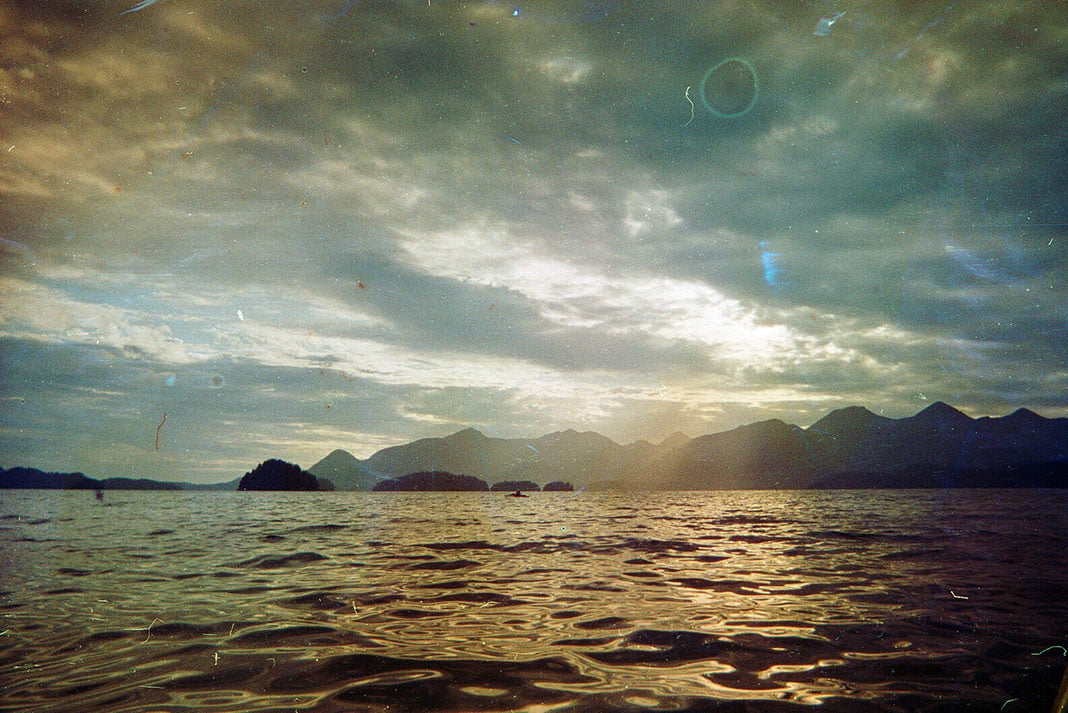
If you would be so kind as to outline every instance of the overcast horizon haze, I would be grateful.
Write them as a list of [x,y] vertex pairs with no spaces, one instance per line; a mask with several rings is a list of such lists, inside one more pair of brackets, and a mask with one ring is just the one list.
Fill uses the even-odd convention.
[[973,416],[1004,416],[1023,406],[1047,417],[1068,416],[1068,2],[854,2],[747,0],[659,3],[618,0],[284,0],[276,1],[159,0],[132,12],[133,0],[0,1],[0,348],[0,465],[190,482],[229,481],[272,456],[308,467],[338,447],[364,458],[384,447],[474,427],[489,437],[530,438],[570,428],[596,431],[620,443],[713,433],[772,417],[806,427],[836,408],[857,405],[899,419],[941,400]]

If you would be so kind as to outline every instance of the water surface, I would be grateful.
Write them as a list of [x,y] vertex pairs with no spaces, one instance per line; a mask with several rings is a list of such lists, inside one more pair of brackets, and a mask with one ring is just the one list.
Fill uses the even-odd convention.
[[1068,493],[1036,491],[780,492],[661,493],[644,495],[539,493],[522,500],[496,494],[315,494],[110,492],[101,504],[86,492],[7,491],[0,495],[0,669],[0,709],[31,711],[605,711],[634,710],[869,711],[1049,711],[1065,668],[1068,639]]

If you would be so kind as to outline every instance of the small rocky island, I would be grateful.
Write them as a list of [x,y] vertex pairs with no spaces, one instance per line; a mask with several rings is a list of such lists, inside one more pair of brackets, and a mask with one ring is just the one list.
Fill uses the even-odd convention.
[[511,492],[537,492],[542,489],[537,483],[528,480],[514,481],[510,481],[495,482],[490,488],[490,490],[496,492],[506,491]]

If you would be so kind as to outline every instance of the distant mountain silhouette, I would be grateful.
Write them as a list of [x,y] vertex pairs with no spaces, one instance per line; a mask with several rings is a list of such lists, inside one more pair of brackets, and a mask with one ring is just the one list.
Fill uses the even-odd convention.
[[490,483],[509,481],[531,481],[535,483],[581,479],[584,483],[604,478],[606,464],[616,469],[628,460],[626,449],[600,434],[570,430],[549,434],[533,439],[507,439],[487,437],[475,429],[468,428],[443,438],[427,438],[380,450],[363,461],[342,450],[336,450],[308,469],[316,475],[330,478],[339,490],[371,490],[378,481],[415,472],[441,471],[471,474]]
[[833,412],[806,429],[773,421],[743,427],[730,432],[693,440],[675,460],[663,481],[670,487],[721,488],[976,487],[1068,487],[1063,475],[1068,461],[1068,419],[1045,419],[1029,411],[1000,418],[972,418],[944,403],[936,402],[912,417],[892,420],[856,406]]
[[838,411],[815,423],[806,431],[824,470],[885,471],[918,464],[965,469],[991,468],[1023,463],[1064,461],[1068,456],[1068,419],[1045,419],[1023,408],[1006,417],[973,419],[942,402],[936,402],[912,417],[898,420],[883,418],[870,413],[853,412],[851,420],[834,419]]
[[796,489],[808,487],[814,471],[813,458],[799,434],[800,429],[776,419],[749,424],[726,432],[695,438],[671,453],[669,458],[653,464],[656,476],[654,486],[661,489]]
[[7,469],[0,468],[0,489],[98,489],[102,487],[102,481],[90,478],[79,472],[66,473],[62,472],[46,472],[34,468],[18,467]]
[[351,454],[343,450],[336,449],[307,470],[318,478],[329,480],[337,490],[371,490],[378,482],[390,476],[375,474],[363,467],[362,463]]
[[101,479],[89,478],[82,473],[48,472],[33,468],[21,467],[15,467],[8,469],[0,468],[0,489],[68,489],[103,490],[236,490],[239,479],[217,484],[197,484],[185,482],[158,481],[150,479],[135,479],[119,477]]
[[[531,439],[492,438],[470,427],[443,438],[427,438],[380,450],[363,461],[339,448],[311,467],[306,474],[332,483],[339,490],[387,490],[405,475],[436,472],[465,473],[487,485],[496,484],[514,491],[516,482],[544,483],[543,490],[578,488],[640,490],[1010,487],[1068,487],[1068,418],[1045,418],[1023,407],[1006,416],[972,418],[943,402],[935,402],[911,417],[896,419],[880,416],[859,405],[833,411],[805,429],[776,419],[744,425],[729,431],[692,438],[677,433],[658,444],[640,440],[623,446],[597,433],[566,430]],[[236,490],[238,480],[209,485],[114,478],[97,480],[80,473],[47,473],[31,468],[0,469],[0,488],[28,488]]]
[[833,411],[805,429],[773,419],[691,439],[679,433],[656,445],[641,440],[624,446],[593,432],[562,431],[531,439],[494,439],[469,428],[443,438],[428,438],[382,450],[363,461],[337,450],[310,470],[331,477],[340,489],[367,489],[365,482],[420,471],[440,469],[471,474],[490,483],[524,480],[543,483],[566,480],[591,489],[659,490],[950,487],[1068,487],[1068,418],[1048,419],[1022,408],[1007,416],[972,418],[945,403],[935,402],[911,417],[896,419],[880,416],[863,407],[853,406]]

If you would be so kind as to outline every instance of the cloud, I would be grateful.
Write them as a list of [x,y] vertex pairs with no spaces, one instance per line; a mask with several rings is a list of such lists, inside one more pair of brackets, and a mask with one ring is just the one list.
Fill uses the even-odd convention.
[[43,338],[46,342],[102,345],[116,350],[144,354],[176,364],[191,363],[196,345],[183,344],[166,325],[150,324],[151,316],[136,310],[72,298],[58,290],[16,278],[0,278],[0,290],[14,297],[0,320],[6,335],[27,338]]
[[[760,324],[755,311],[699,282],[607,272],[596,268],[543,255],[515,240],[502,240],[501,236],[483,235],[476,229],[463,231],[464,235],[444,234],[403,244],[413,263],[441,275],[519,294],[531,302],[541,320],[554,328],[596,339],[597,335],[618,336],[644,343],[661,358],[666,355],[652,344],[692,343],[710,349],[715,358],[743,360],[750,364],[778,357],[781,353],[797,348],[796,340],[785,325]],[[467,251],[455,251],[456,244],[466,245]]]
[[[518,437],[571,426],[601,430],[622,440],[683,429],[694,435],[773,415],[795,423],[852,402],[901,416],[938,397],[977,413],[1025,404],[1063,414],[1065,333],[1066,115],[1065,18],[1037,4],[941,3],[907,10],[882,0],[851,9],[825,38],[811,34],[822,13],[806,4],[683,1],[671,4],[527,2],[516,16],[510,4],[496,1],[278,2],[268,6],[169,0],[133,14],[110,2],[12,3],[0,8],[0,126],[0,337],[21,356],[4,360],[3,450],[49,468],[72,462],[66,446],[101,472],[234,478],[262,453],[311,461],[339,444],[360,452],[473,424]],[[758,75],[758,100],[744,117],[724,121],[695,104],[706,69],[730,56],[746,58]],[[151,439],[164,409],[169,413],[160,454]]]

